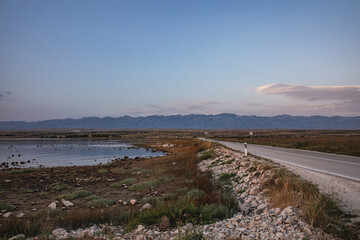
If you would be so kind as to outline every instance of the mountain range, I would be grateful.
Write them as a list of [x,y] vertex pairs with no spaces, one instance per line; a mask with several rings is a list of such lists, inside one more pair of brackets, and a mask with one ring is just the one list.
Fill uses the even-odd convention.
[[255,116],[241,116],[234,114],[225,113],[214,115],[193,114],[185,115],[173,115],[169,116],[155,115],[143,117],[134,117],[126,116],[114,118],[115,117],[106,117],[102,118],[94,117],[86,117],[79,119],[73,119],[69,118],[29,122],[23,121],[4,121],[0,122],[0,129],[45,129],[68,128],[108,129],[360,129],[360,116],[352,117],[332,116],[334,117],[320,116],[299,116],[281,115],[269,117]]

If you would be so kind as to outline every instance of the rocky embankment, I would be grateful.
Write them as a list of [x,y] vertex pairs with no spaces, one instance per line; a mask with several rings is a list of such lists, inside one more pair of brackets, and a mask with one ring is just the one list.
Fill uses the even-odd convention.
[[183,227],[166,231],[161,231],[157,226],[149,228],[140,225],[133,231],[129,233],[125,233],[124,228],[120,226],[113,226],[105,225],[97,226],[95,225],[89,228],[67,231],[64,229],[54,229],[49,239],[56,239],[77,238],[92,237],[98,239],[177,239],[186,236],[190,239],[189,236],[201,236],[205,239],[226,239],[230,240],[241,239],[333,239],[319,230],[313,228],[301,219],[298,211],[291,206],[282,209],[270,207],[268,199],[264,195],[265,190],[262,189],[262,185],[273,175],[272,170],[268,166],[275,163],[257,159],[251,156],[245,156],[241,153],[219,147],[214,150],[217,157],[199,162],[199,168],[204,171],[210,170],[216,180],[225,176],[229,177],[222,187],[232,190],[236,196],[240,210],[231,218],[214,223],[202,226],[194,226],[190,223]]

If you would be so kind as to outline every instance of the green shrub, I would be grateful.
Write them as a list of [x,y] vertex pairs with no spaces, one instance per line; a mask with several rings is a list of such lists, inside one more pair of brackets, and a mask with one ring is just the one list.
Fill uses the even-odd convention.
[[189,190],[187,187],[184,187],[177,189],[177,193],[180,195],[182,195],[186,194]]
[[209,204],[204,206],[202,210],[204,215],[208,217],[207,218],[211,219],[214,221],[215,221],[232,217],[234,215],[235,211],[235,210],[226,206],[222,204],[218,204],[214,203],[213,204]]
[[97,199],[101,198],[99,197],[101,196],[94,195],[90,195],[84,198],[86,199],[84,200],[89,201]]
[[220,181],[227,181],[236,176],[236,173],[224,173],[220,175],[219,180]]
[[92,208],[90,207],[99,208],[105,207],[111,205],[112,205],[116,202],[114,201],[109,199],[103,198],[97,198],[99,199],[95,199],[91,200],[85,204],[85,207]]
[[164,176],[157,179],[152,179],[147,181],[134,184],[129,187],[129,190],[134,191],[139,191],[150,188],[151,187],[155,187],[159,185],[161,183],[173,181],[175,179],[174,177]]
[[175,193],[166,193],[165,195],[160,198],[165,201],[166,201],[175,199],[177,196],[177,194]]
[[129,187],[129,190],[134,191],[139,191],[153,187],[154,187],[160,184],[161,182],[160,180],[156,179],[152,179],[147,181],[134,184]]
[[151,170],[144,169],[140,168],[124,169],[118,168],[112,168],[114,169],[110,169],[110,172],[117,174],[123,174],[140,175],[149,175],[151,172]]
[[27,189],[23,192],[26,193],[34,193],[36,191],[32,189]]
[[62,190],[72,188],[67,184],[59,184],[51,188],[54,190],[57,191],[61,191]]
[[189,197],[196,199],[199,198],[205,194],[206,193],[202,190],[197,189],[193,189],[191,190],[188,192],[187,192],[186,196]]
[[157,198],[159,197],[149,196],[151,197],[144,198],[140,200],[141,205],[142,204],[144,204],[148,203],[152,205],[156,205],[161,199]]
[[6,203],[1,203],[0,201],[0,211],[3,210],[7,211],[5,212],[14,211],[15,209],[15,207]]
[[30,168],[26,168],[28,169],[15,169],[10,171],[10,174],[19,174],[31,172],[35,172],[37,170]]
[[98,173],[103,174],[109,173],[108,172],[108,170],[106,169],[100,169],[99,168]]
[[71,200],[84,197],[88,196],[92,194],[92,192],[84,190],[79,190],[72,193],[68,194],[63,194],[56,197],[56,199],[60,200],[62,199]]
[[221,165],[225,165],[233,163],[235,160],[236,159],[232,159],[227,161],[226,161],[222,163],[221,164]]
[[119,183],[121,184],[125,184],[129,185],[133,184],[137,182],[137,180],[133,178],[127,178],[123,180]]
[[184,234],[180,231],[178,231],[177,238],[175,239],[182,240],[202,240],[203,238],[203,231],[202,233],[201,228],[196,228],[190,231],[188,230],[186,230]]
[[119,174],[126,174],[129,172],[127,170],[119,168],[114,168],[110,169],[111,174],[112,173]]
[[123,185],[120,183],[113,183],[109,185],[109,187],[114,188],[121,188]]
[[130,169],[129,172],[130,174],[135,175],[149,175],[151,172],[151,170],[144,169],[140,168],[132,168],[134,169]]
[[194,202],[186,200],[182,200],[175,203],[167,204],[161,203],[163,204],[158,204],[157,208],[140,213],[136,218],[131,221],[127,227],[129,231],[133,229],[139,224],[150,225],[159,224],[161,217],[165,216],[169,219],[171,226],[176,226],[177,223],[185,224],[191,221],[196,224],[201,222],[199,218],[202,212],[201,207],[197,207]]
[[199,161],[200,159],[200,161],[209,159],[215,156],[215,152],[213,151],[208,151],[204,153],[203,153],[200,158]]

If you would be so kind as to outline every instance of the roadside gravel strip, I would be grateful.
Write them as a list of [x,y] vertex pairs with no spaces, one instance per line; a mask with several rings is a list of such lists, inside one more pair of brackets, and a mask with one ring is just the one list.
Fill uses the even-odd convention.
[[[302,220],[297,210],[291,206],[286,207],[285,209],[271,208],[267,199],[261,190],[261,185],[270,178],[272,177],[272,171],[265,167],[265,164],[270,165],[278,166],[278,164],[263,160],[259,160],[250,156],[245,157],[243,153],[237,152],[219,146],[215,150],[216,158],[201,161],[198,166],[203,171],[211,171],[214,179],[218,179],[225,174],[232,174],[230,178],[223,187],[227,189],[231,189],[234,193],[238,202],[239,211],[231,218],[214,223],[202,226],[194,226],[190,223],[182,227],[163,232],[160,232],[158,226],[147,228],[141,225],[137,226],[137,229],[129,233],[125,233],[122,227],[106,226],[94,226],[90,228],[67,232],[65,229],[55,229],[50,237],[52,239],[77,238],[88,236],[95,236],[99,239],[195,239],[194,234],[202,235],[203,239],[225,239],[230,240],[245,239],[334,239],[317,229],[313,228]],[[109,228],[111,231],[111,236],[105,233],[109,233]]]
[[[330,154],[319,152],[294,149],[276,148],[276,147],[248,144],[248,151],[252,154],[281,163],[293,172],[299,175],[303,178],[317,185],[321,191],[332,196],[334,196],[341,201],[340,206],[344,211],[360,215],[360,164],[359,157],[345,156],[344,155]],[[231,142],[209,140],[213,142],[217,142],[232,149],[243,151],[243,144]]]

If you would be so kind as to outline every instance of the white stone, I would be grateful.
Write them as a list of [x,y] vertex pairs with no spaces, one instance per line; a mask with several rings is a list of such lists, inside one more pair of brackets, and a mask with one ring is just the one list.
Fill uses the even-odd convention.
[[9,239],[10,240],[16,240],[25,239],[25,235],[23,234],[19,234]]
[[146,228],[142,225],[138,225],[137,230],[137,231],[141,231],[145,229]]
[[282,233],[278,232],[277,234],[276,232],[276,237],[277,237],[281,239],[282,239],[284,235]]
[[23,218],[25,215],[26,214],[22,212],[22,213],[17,214],[16,217],[19,218]]
[[133,205],[137,203],[137,200],[133,199],[131,199],[130,202],[131,205]]
[[75,205],[70,201],[63,199],[61,199],[61,201],[65,207],[71,207]]
[[311,235],[312,233],[310,229],[306,227],[303,227],[303,230],[306,234]]
[[67,238],[68,234],[68,232],[63,228],[56,228],[58,229],[54,229],[52,232],[52,234],[55,238],[56,239],[62,239]]
[[2,215],[4,218],[8,218],[8,217],[12,216],[12,212],[7,212]]
[[52,209],[56,209],[57,205],[56,202],[52,202],[52,203],[48,205],[48,208]]
[[147,203],[142,207],[143,210],[147,210],[152,208],[151,204]]

